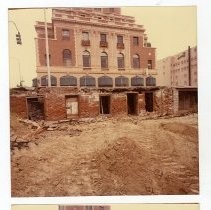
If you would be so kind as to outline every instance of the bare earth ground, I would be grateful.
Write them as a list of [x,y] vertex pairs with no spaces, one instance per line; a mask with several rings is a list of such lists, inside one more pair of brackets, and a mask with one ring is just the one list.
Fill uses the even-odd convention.
[[[35,133],[33,129],[17,120],[13,115],[11,118],[11,132],[12,138],[30,138],[28,145],[29,148],[25,147],[20,150],[16,149],[12,151],[11,156],[12,186],[12,196],[68,196],[91,195],[139,195],[162,194],[198,194],[199,188],[198,143],[197,114],[192,115],[165,119],[152,119],[144,120],[139,117],[129,117],[92,120],[85,122],[64,123],[58,124],[53,131],[42,130],[42,132]],[[30,137],[29,133],[33,133]]]

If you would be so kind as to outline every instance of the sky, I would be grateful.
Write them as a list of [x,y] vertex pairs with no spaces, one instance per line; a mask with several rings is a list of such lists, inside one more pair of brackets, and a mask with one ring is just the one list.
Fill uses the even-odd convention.
[[[199,210],[199,206],[196,204],[115,204],[111,205],[111,210]],[[56,205],[14,205],[12,208],[12,210],[58,210],[58,206]]]
[[[144,25],[147,34],[152,46],[157,48],[157,59],[159,59],[176,54],[188,48],[188,46],[193,46],[197,45],[197,8],[194,6],[188,6],[160,7],[156,6],[152,7],[135,7],[122,7],[122,15],[134,16],[137,24]],[[24,80],[24,85],[28,86],[32,86],[32,80],[36,75],[36,66],[35,43],[34,38],[37,36],[34,28],[36,21],[44,21],[44,14],[43,9],[35,9],[23,9],[9,10],[8,14],[9,24],[8,26],[9,30],[9,54],[10,76],[10,87],[14,87],[21,82],[19,80]],[[15,22],[21,34],[22,40],[22,45],[17,45],[15,36],[17,31],[14,25],[11,21]],[[51,22],[51,10],[47,9],[47,20]]]

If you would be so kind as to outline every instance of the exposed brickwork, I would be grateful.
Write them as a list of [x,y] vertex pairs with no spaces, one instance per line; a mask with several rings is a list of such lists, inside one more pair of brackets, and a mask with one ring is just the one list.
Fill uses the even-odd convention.
[[154,108],[155,112],[156,112],[161,115],[165,115],[174,114],[175,110],[174,109],[174,92],[172,88],[163,88],[165,89],[161,89],[155,92],[154,97]]
[[99,115],[99,95],[85,94],[87,95],[82,95],[80,96],[79,109],[80,117],[95,117]]
[[123,93],[118,93],[120,94],[113,94],[112,97],[112,115],[125,114],[127,113],[127,95]]
[[145,113],[146,112],[145,107],[145,94],[143,93],[141,94],[139,94],[138,97],[138,106],[139,114]]
[[[53,66],[64,66],[63,59],[63,51],[64,49],[68,49],[71,51],[72,57],[72,66],[76,65],[75,64],[75,46],[74,41],[75,43],[74,31],[72,30],[68,27],[63,27],[66,28],[70,31],[70,39],[63,39],[62,36],[62,29],[64,28],[58,27],[57,26],[56,35],[57,39],[49,39],[49,47],[50,61],[50,65]],[[45,39],[38,39],[38,46],[39,58],[39,62],[41,66],[46,66],[45,53],[46,55],[45,46]]]
[[131,62],[131,66],[133,66],[133,55],[137,54],[138,56],[139,54],[140,62],[140,68],[148,68],[148,60],[152,60],[152,69],[155,69],[155,48],[147,47],[143,47],[143,38],[142,36],[138,36],[139,40],[139,44],[138,45],[134,45],[133,42],[133,37],[135,36],[130,36],[130,48]]
[[[127,95],[128,91],[118,92],[113,93],[108,91],[106,92],[102,92],[96,89],[94,90],[88,89],[78,90],[77,88],[63,87],[54,87],[50,88],[42,88],[37,91],[37,96],[42,96],[44,99],[44,104],[45,120],[61,120],[67,118],[66,101],[66,97],[74,97],[78,103],[78,113],[72,117],[86,118],[88,117],[92,118],[96,117],[100,115],[100,99],[99,101],[101,95],[110,95],[110,107],[112,116],[121,115],[127,115],[128,110],[127,99]],[[145,99],[145,92],[153,92],[153,112],[160,115],[164,115],[179,114],[179,104],[178,89],[174,88],[162,88],[155,90],[143,90],[139,91],[137,108],[139,116],[146,114]],[[11,112],[17,113],[20,117],[27,118],[27,108],[26,101],[28,96],[31,96],[29,92],[26,94],[12,94],[10,97]],[[193,91],[197,91],[195,88]],[[185,91],[184,89],[179,91]],[[182,110],[183,112],[186,110]]]
[[26,118],[27,116],[26,98],[26,95],[22,95],[20,96],[16,95],[12,96],[14,95],[10,96],[10,110],[12,113],[16,113],[19,117]]

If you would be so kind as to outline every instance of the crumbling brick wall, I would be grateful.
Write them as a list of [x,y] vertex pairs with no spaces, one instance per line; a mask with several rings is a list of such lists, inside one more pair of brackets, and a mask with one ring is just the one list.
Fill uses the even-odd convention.
[[99,94],[97,93],[92,93],[87,94],[82,94],[80,95],[79,106],[79,116],[82,117],[95,117],[99,115]]
[[125,114],[127,113],[127,95],[124,93],[115,93],[113,94],[112,95],[112,108],[111,106],[112,112],[111,111],[112,115],[116,115]]
[[26,99],[26,95],[11,95],[10,98],[10,110],[11,112],[16,114],[20,117],[23,118],[27,118],[27,114]]
[[138,114],[141,114],[139,115],[146,113],[145,102],[145,94],[143,93],[139,94],[138,95]]
[[154,102],[153,107],[154,105],[154,111],[160,115],[170,115],[174,113],[174,101],[173,89],[171,88],[163,88],[154,92]]

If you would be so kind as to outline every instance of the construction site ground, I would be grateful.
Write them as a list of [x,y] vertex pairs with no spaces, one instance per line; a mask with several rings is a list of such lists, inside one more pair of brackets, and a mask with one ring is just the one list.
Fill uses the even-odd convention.
[[82,119],[78,121],[63,122],[38,122],[39,126],[22,121],[12,114],[11,117],[11,164],[12,196],[18,197],[53,196],[69,196],[120,195],[185,194],[199,194],[199,188],[198,139],[198,129],[197,114],[193,114],[181,117],[148,119],[142,117],[134,116],[110,118]]

